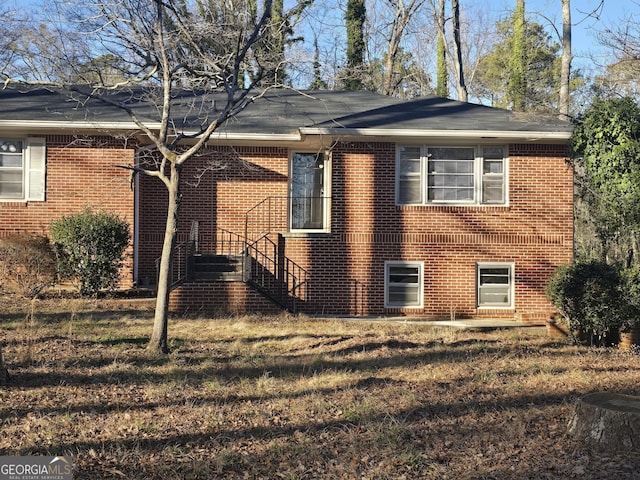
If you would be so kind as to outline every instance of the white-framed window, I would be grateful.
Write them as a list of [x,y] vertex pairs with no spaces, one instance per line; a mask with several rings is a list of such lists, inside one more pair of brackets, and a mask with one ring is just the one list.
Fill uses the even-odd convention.
[[400,205],[441,204],[500,205],[507,203],[507,148],[503,146],[443,146],[399,145],[397,151],[396,184],[396,203]]
[[398,261],[389,261],[385,263],[385,308],[421,308],[423,305],[423,280],[424,262],[408,261],[396,262]]
[[477,263],[477,306],[489,308],[513,308],[514,279],[514,263]]
[[46,154],[45,138],[18,139],[0,138],[0,201],[43,201],[45,196]]
[[290,230],[301,232],[325,232],[329,230],[329,198],[330,172],[328,155],[322,152],[293,152],[291,156],[290,205]]

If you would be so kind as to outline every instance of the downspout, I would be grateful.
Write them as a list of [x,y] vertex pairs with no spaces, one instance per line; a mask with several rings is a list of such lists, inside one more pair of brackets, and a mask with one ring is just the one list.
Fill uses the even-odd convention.
[[[141,287],[140,281],[138,277],[139,263],[139,247],[140,243],[139,234],[139,215],[139,175],[134,175],[133,187],[134,189],[134,223],[133,230],[134,228],[133,239],[133,274],[134,284],[137,288]],[[135,166],[138,167],[138,161],[137,158]]]

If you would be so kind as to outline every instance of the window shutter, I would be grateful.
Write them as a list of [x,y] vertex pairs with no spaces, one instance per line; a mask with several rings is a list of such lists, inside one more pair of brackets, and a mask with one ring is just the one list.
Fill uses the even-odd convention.
[[26,164],[27,180],[26,178],[27,192],[26,199],[33,201],[45,201],[45,195],[46,159],[46,143],[45,138],[31,137],[26,140]]

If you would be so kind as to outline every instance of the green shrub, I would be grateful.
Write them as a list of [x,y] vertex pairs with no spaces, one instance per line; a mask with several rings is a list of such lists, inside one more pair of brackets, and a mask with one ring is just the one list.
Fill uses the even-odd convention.
[[624,331],[636,326],[640,325],[640,264],[621,270],[621,277],[622,281],[621,292],[622,298],[626,309],[625,314],[625,318],[621,327]]
[[554,273],[547,287],[547,294],[549,298],[568,322],[570,330],[577,338],[587,340],[593,345],[602,345],[607,343],[607,338],[616,333],[625,320],[627,313],[625,304],[621,297],[621,278],[617,268],[602,262],[591,261],[583,263],[580,262],[561,266]]
[[53,222],[50,229],[58,262],[59,271],[64,276],[73,280],[83,295],[94,295],[103,289],[112,289],[116,287],[119,279],[119,271],[124,259],[124,252],[130,240],[129,227],[127,223],[115,215],[101,211],[95,212],[88,208],[81,212],[73,215],[63,217]]
[[48,238],[41,236],[25,234],[14,234],[0,240],[0,287],[6,291],[18,294],[28,298],[35,298],[43,289],[54,284],[57,276],[56,259]]

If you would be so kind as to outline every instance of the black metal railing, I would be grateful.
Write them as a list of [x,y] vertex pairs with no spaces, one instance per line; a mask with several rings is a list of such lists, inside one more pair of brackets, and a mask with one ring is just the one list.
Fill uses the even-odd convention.
[[[190,240],[190,241],[181,242],[176,244],[173,249],[172,259],[170,269],[169,288],[173,289],[188,279],[189,275],[189,259],[195,252],[195,242]],[[157,286],[160,272],[160,266],[161,258],[157,257],[155,262],[156,272],[156,284]]]
[[297,302],[307,300],[308,294],[308,274],[306,270],[289,258],[279,253],[278,245],[266,235],[256,241],[246,245],[246,252],[245,281],[252,284],[258,289],[278,303],[284,308],[297,313]]
[[245,215],[245,239],[249,243],[265,236],[272,232],[283,232],[287,230],[288,226],[288,213],[289,197],[285,196],[272,196],[266,198],[247,211]]
[[[247,211],[245,215],[244,236],[222,228],[217,228],[214,237],[206,241],[200,238],[199,224],[196,220],[192,224],[189,241],[179,243],[174,248],[171,270],[171,289],[191,278],[190,266],[195,255],[208,255],[236,256],[242,258],[243,280],[252,285],[283,307],[294,312],[297,310],[297,302],[308,300],[308,288],[309,276],[307,271],[280,251],[278,244],[271,239],[270,235],[287,231],[289,227],[289,209],[299,207],[303,213],[294,215],[292,228],[303,230],[321,230],[324,225],[325,214],[330,208],[330,197],[300,197],[272,196],[266,198]],[[156,259],[156,270],[159,271],[159,259]]]

